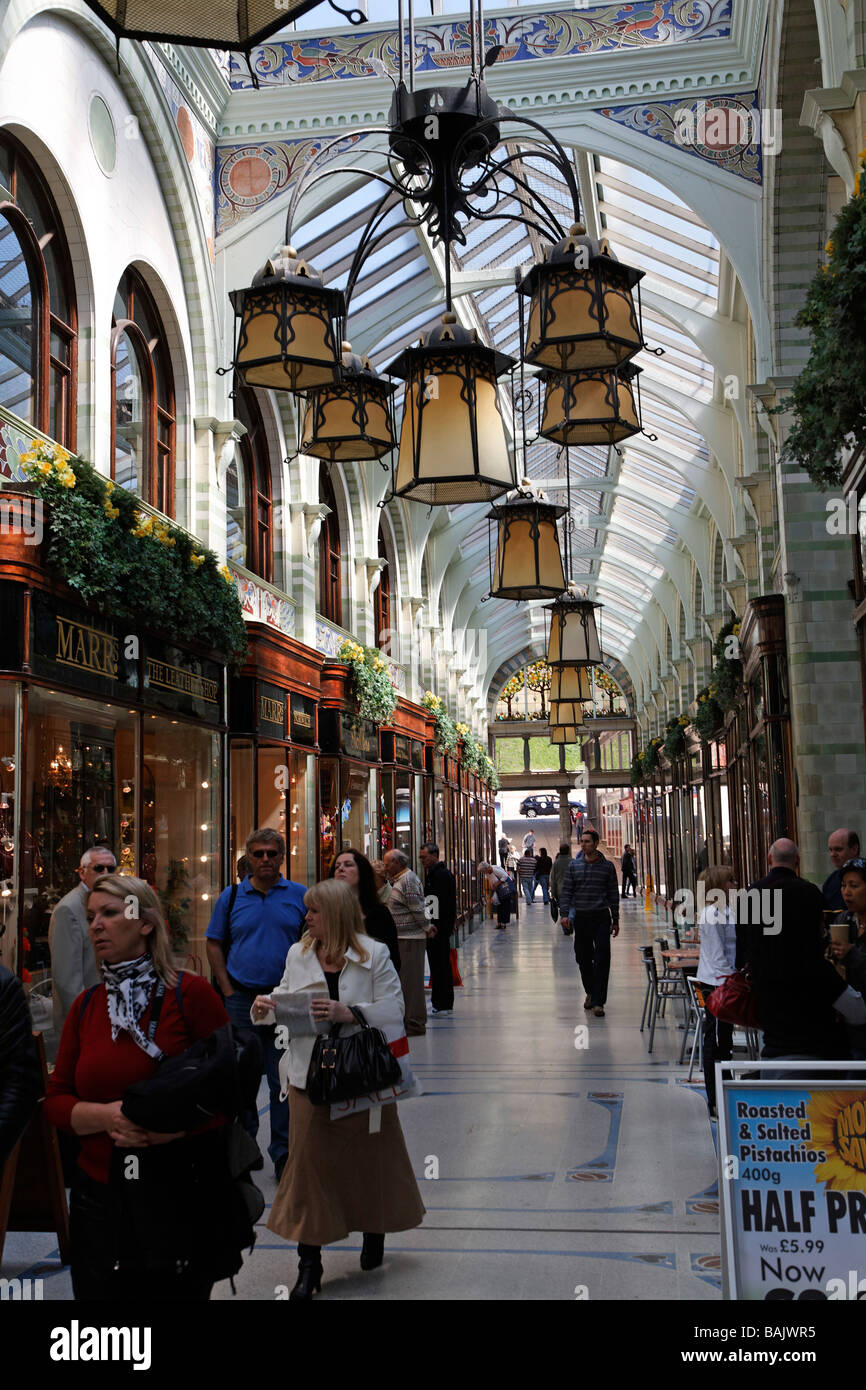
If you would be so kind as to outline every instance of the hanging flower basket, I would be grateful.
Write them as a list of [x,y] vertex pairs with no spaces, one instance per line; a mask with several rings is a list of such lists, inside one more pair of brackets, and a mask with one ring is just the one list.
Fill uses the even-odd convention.
[[351,676],[351,688],[358,718],[369,720],[378,724],[386,724],[390,722],[397,704],[397,697],[387,664],[377,649],[362,646],[352,640],[346,639],[341,644],[337,654],[338,658],[348,664]]
[[55,445],[39,442],[19,459],[36,495],[45,501],[48,525],[43,546],[45,566],[89,604],[107,615],[127,619],[185,644],[192,633],[197,641],[239,665],[247,651],[246,627],[232,574],[218,558],[179,527],[142,511],[137,498],[96,471],[90,464]]
[[740,621],[733,617],[721,630],[715,641],[713,649],[714,659],[713,676],[709,689],[724,714],[733,709],[739,698],[742,687],[742,662],[740,658],[738,637],[740,630]]
[[701,740],[705,744],[722,729],[724,722],[724,713],[715,696],[714,687],[708,687],[699,692],[696,711],[692,721],[693,726],[697,731]]
[[663,745],[664,756],[671,762],[685,754],[687,745],[685,731],[690,721],[688,715],[682,715],[668,721],[666,728],[666,734]]

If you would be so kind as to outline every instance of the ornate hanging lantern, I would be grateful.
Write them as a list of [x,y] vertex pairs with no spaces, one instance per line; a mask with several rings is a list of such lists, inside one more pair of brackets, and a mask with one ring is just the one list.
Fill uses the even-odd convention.
[[555,745],[558,744],[578,744],[582,736],[581,731],[577,726],[559,725],[555,726],[551,724],[549,731],[550,742]]
[[379,376],[368,359],[352,352],[351,344],[344,342],[342,346],[342,381],[310,389],[308,393],[301,446],[302,452],[333,462],[337,460],[354,461],[380,458],[395,446],[389,399],[397,387]]
[[582,725],[584,721],[583,704],[578,700],[551,700],[549,707],[549,723],[553,726],[578,727]]
[[607,445],[617,443],[639,432],[641,428],[638,378],[642,369],[631,363],[627,363],[617,369],[594,369],[571,373],[544,372],[545,390],[541,434],[562,445]]
[[529,480],[524,478],[520,489],[487,514],[488,521],[498,523],[495,557],[490,544],[491,564],[490,597],[517,600],[555,597],[565,589],[565,579],[557,532],[557,520],[567,512],[565,507],[552,504],[532,492]]
[[603,606],[587,598],[578,596],[575,583],[571,580],[567,592],[545,610],[551,614],[547,656],[548,666],[601,665],[602,655],[596,626],[594,610]]
[[298,256],[293,247],[287,246],[256,275],[250,288],[231,292],[230,296],[239,324],[234,366],[247,385],[300,392],[340,380],[340,359],[337,348],[342,339],[343,293],[325,287],[320,274]]
[[444,313],[441,324],[422,337],[420,344],[406,349],[386,370],[407,381],[394,494],[433,505],[447,505],[491,500],[515,486],[498,398],[497,378],[512,365],[512,359],[483,345],[476,332],[457,323],[454,313]]
[[585,225],[575,222],[568,236],[548,249],[544,261],[534,265],[518,287],[519,293],[530,296],[525,360],[555,371],[570,372],[621,365],[635,355],[643,346],[643,331],[632,293],[644,273],[617,261],[606,240],[596,241],[587,235]]
[[555,704],[560,702],[577,700],[583,702],[592,700],[591,668],[587,666],[553,666],[551,670],[551,682],[549,696],[550,703]]

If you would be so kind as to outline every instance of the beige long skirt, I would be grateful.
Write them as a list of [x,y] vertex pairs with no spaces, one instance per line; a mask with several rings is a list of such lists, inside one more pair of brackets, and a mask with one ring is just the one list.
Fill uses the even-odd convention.
[[288,1159],[266,1227],[287,1239],[311,1245],[326,1245],[342,1240],[351,1232],[391,1233],[413,1228],[421,1224],[425,1211],[406,1147],[395,1103],[381,1106],[381,1130],[369,1133],[370,1112],[331,1121],[329,1106],[313,1106],[304,1090],[289,1087],[290,1130]]

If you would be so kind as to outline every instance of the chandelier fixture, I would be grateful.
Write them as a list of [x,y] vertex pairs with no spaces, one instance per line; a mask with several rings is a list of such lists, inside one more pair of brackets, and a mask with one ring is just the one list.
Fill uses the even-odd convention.
[[[382,457],[388,449],[384,427],[372,432],[358,401],[359,370],[338,353],[361,269],[393,237],[395,211],[405,225],[424,229],[444,268],[444,312],[438,325],[404,348],[385,371],[404,382],[403,417],[390,494],[436,506],[493,500],[514,489],[518,478],[499,403],[499,379],[515,361],[483,343],[469,295],[461,294],[459,318],[452,295],[453,249],[466,244],[469,224],[492,222],[522,224],[541,251],[537,263],[515,277],[521,319],[521,359],[552,374],[597,373],[580,390],[570,382],[549,410],[549,427],[575,436],[592,428],[610,442],[639,427],[626,363],[644,346],[639,302],[632,294],[643,273],[617,261],[606,241],[589,237],[582,222],[575,166],[559,141],[538,120],[499,104],[488,92],[483,76],[501,54],[500,46],[486,48],[480,0],[469,0],[469,78],[460,85],[415,88],[413,4],[410,0],[408,46],[404,31],[403,0],[398,0],[397,77],[387,125],[364,128],[364,141],[345,164],[345,133],[323,141],[304,166],[288,203],[284,250],[255,277],[252,287],[231,294],[240,325],[234,367],[248,384],[317,395],[307,401],[301,448],[328,461]],[[343,292],[329,287],[291,247],[299,204],[322,179],[361,175],[382,188],[357,239]],[[527,584],[501,582],[502,597],[550,597],[559,581],[554,561],[542,575],[533,562]],[[565,224],[539,192],[539,178],[552,173],[565,184],[571,213]],[[548,522],[550,514],[535,514],[524,539]],[[513,536],[517,514],[509,510],[507,522]],[[524,343],[524,299],[528,304],[528,329]],[[379,75],[391,76],[382,60]]]

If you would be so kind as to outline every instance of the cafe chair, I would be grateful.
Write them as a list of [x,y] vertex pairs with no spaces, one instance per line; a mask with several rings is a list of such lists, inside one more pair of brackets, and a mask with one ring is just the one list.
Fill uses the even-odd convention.
[[665,974],[659,975],[652,946],[641,947],[642,958],[647,974],[647,989],[645,998],[644,1013],[639,1031],[643,1031],[646,1022],[649,1028],[648,1054],[652,1053],[656,1023],[659,1016],[663,1016],[663,1009],[668,999],[685,998],[685,992],[680,977],[673,978]]

